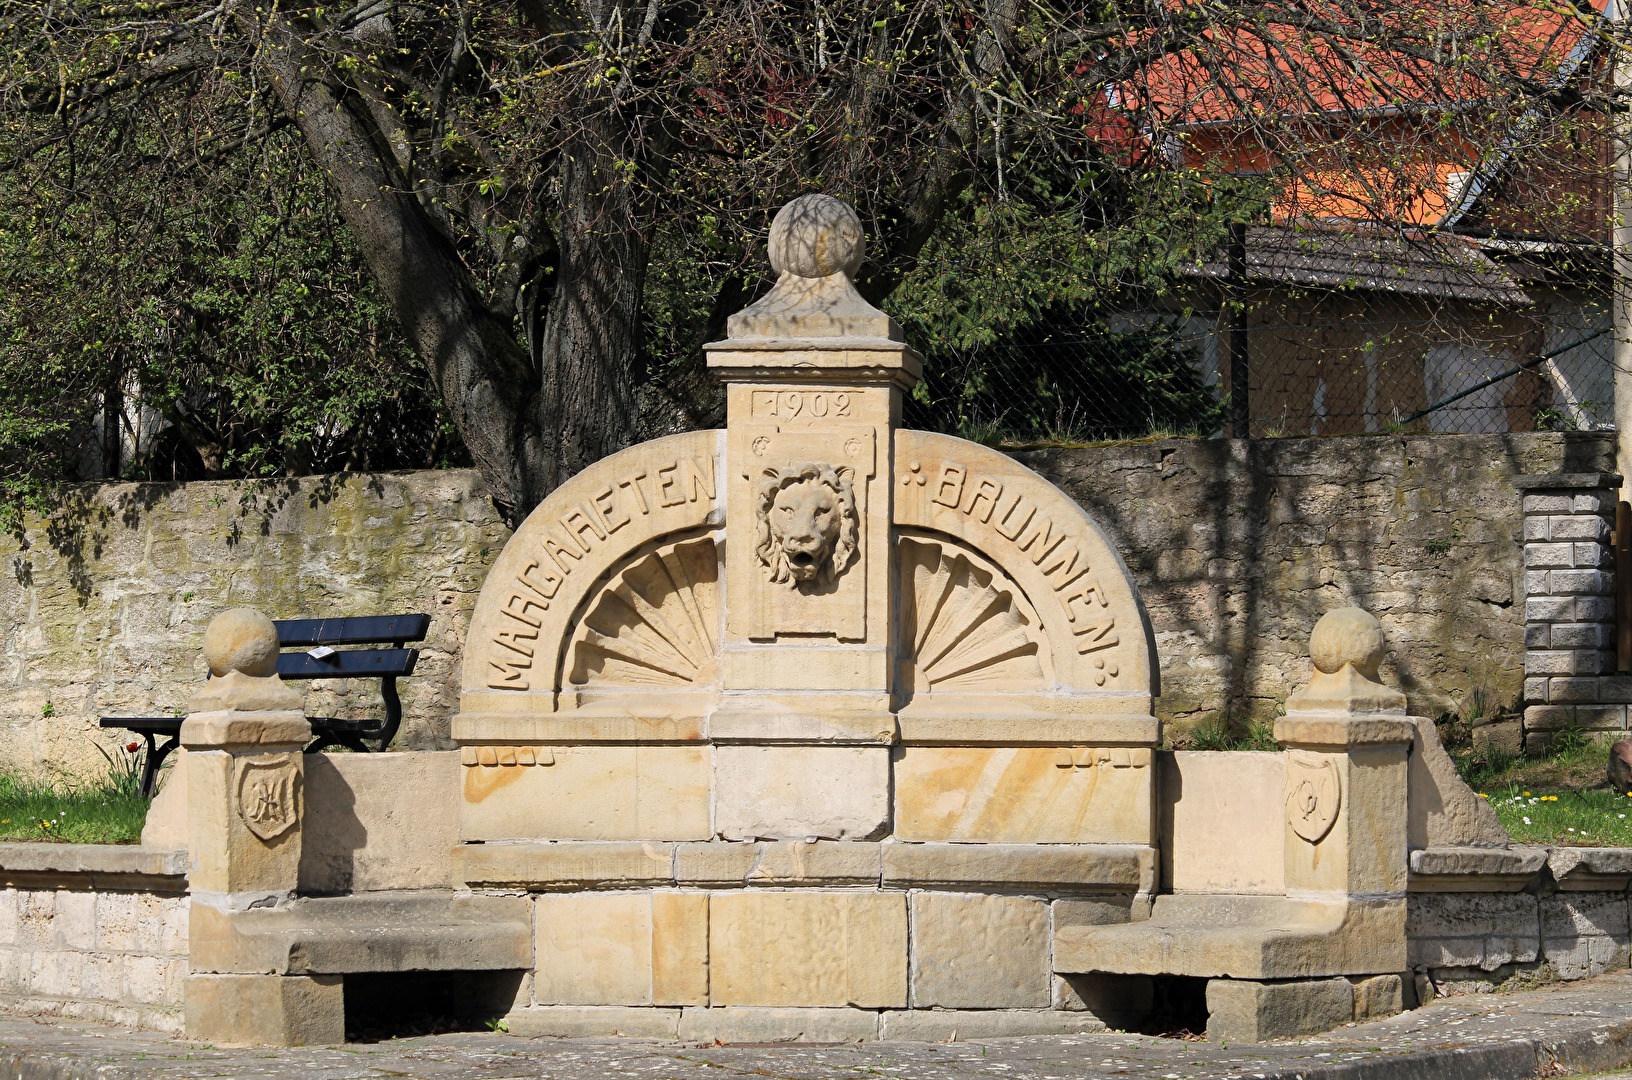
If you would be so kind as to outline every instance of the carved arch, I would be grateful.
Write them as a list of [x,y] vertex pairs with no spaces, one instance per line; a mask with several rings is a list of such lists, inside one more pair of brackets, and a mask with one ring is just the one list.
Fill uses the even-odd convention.
[[659,438],[613,455],[566,481],[534,510],[512,536],[490,570],[473,612],[462,665],[460,716],[537,714],[555,711],[574,622],[585,602],[637,553],[664,538],[723,526],[723,431],[707,430]]
[[1159,690],[1154,636],[1132,575],[1098,524],[1083,508],[1047,480],[1000,452],[953,436],[906,430],[896,432],[893,463],[896,482],[893,521],[898,527],[951,537],[1006,572],[1035,613],[1052,662],[1055,695],[1064,694],[1082,701],[1083,707],[1148,712],[1151,699]]

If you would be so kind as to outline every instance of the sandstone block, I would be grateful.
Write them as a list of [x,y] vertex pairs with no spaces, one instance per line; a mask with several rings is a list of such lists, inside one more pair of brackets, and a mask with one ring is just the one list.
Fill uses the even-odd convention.
[[1155,850],[1134,844],[1085,844],[1081,845],[913,843],[886,842],[883,846],[883,880],[886,885],[905,886],[943,885],[952,886],[985,885],[1030,886],[1058,891],[1124,893],[1154,888]]
[[537,943],[534,999],[542,1005],[673,1005],[706,1003],[708,991],[708,901],[704,895],[667,892],[548,894],[537,898],[535,920]]
[[1609,575],[1600,570],[1592,569],[1555,569],[1550,571],[1550,583],[1552,591],[1559,595],[1607,595],[1611,589],[1612,581]]
[[1404,980],[1398,973],[1364,977],[1352,977],[1354,1000],[1354,1020],[1361,1021],[1386,1018],[1400,1013],[1404,1008]]
[[[1553,624],[1549,623],[1530,623],[1525,628],[1524,644],[1526,649],[1539,649],[1543,650],[1551,648],[1551,628]],[[1561,642],[1559,647],[1569,647]]]
[[[193,890],[217,893],[256,892],[287,893],[297,885],[303,834],[299,823],[304,754],[295,751],[240,755],[229,751],[193,746],[187,756],[189,882]],[[267,834],[264,838],[251,828],[249,799],[266,800],[252,811],[273,824],[255,826]],[[244,713],[236,723],[254,726]]]
[[1572,510],[1572,500],[1569,494],[1526,494],[1523,499],[1523,511],[1525,515],[1538,514],[1570,514]]
[[1506,847],[1511,840],[1487,800],[1479,798],[1461,778],[1440,740],[1437,727],[1430,718],[1414,718],[1417,734],[1414,749],[1407,762],[1408,836],[1412,849],[1455,847]]
[[299,1046],[333,1044],[345,1041],[343,988],[340,976],[192,975],[186,979],[185,1033],[191,1039],[226,1046]]
[[1530,590],[1530,598],[1525,601],[1525,613],[1526,621],[1531,623],[1544,622],[1565,622],[1588,617],[1577,614],[1579,600],[1568,597],[1556,597],[1549,595],[1537,595],[1548,593],[1550,588],[1547,582],[1538,582],[1539,589]]
[[1248,1043],[1320,1033],[1349,1022],[1354,1018],[1354,990],[1346,977],[1278,982],[1257,982],[1242,980],[1218,979],[1208,980],[1206,994],[1208,1014],[1207,1039]]
[[1507,964],[1534,962],[1540,955],[1539,912],[1537,897],[1523,893],[1411,893],[1407,899],[1408,960],[1411,967],[1445,968],[1468,967],[1490,971]]
[[1077,974],[1054,976],[1052,984],[1052,1007],[1057,1010],[1089,1012],[1109,1027],[1121,1029],[1133,1026],[1150,1013],[1154,1005],[1154,980],[1150,976],[1126,975]]
[[1554,704],[1591,703],[1598,701],[1599,679],[1593,676],[1577,676],[1575,677],[1560,677],[1549,680],[1548,700]]
[[475,886],[508,886],[534,889],[593,888],[665,885],[672,884],[675,844],[632,841],[524,841],[520,842],[459,845],[452,857],[455,880]]
[[1163,839],[1160,846],[1164,887],[1183,893],[1282,894],[1285,888],[1284,838],[1279,830],[1262,827],[1284,817],[1284,765],[1278,752],[1161,752],[1156,755],[1162,803],[1158,812]]
[[707,748],[692,746],[598,746],[539,748],[534,765],[463,765],[461,834],[464,840],[544,839],[561,840],[664,840],[707,839],[711,833],[709,817],[709,768]]
[[536,1006],[511,1011],[504,1018],[510,1033],[519,1037],[598,1038],[613,1036],[669,1040],[677,1038],[681,1010],[677,1008],[599,1006]]
[[1087,844],[1098,843],[1149,844],[1153,834],[1153,752],[1146,748],[1008,748],[909,746],[902,749],[895,776],[896,818],[895,835],[901,840]]
[[309,894],[448,887],[452,884],[451,851],[459,843],[457,815],[446,810],[458,806],[461,777],[457,751],[310,755],[305,764],[305,815],[300,866],[300,890]]
[[1577,705],[1551,705],[1526,707],[1524,714],[1524,725],[1526,732],[1544,732],[1572,726],[1588,730],[1619,730],[1625,727],[1626,706],[1581,704]]
[[758,1043],[763,1042],[849,1042],[878,1039],[880,1016],[879,1012],[853,1008],[779,1008],[711,1007],[682,1009],[678,1028],[679,1038],[685,1041]]
[[879,1039],[895,1041],[938,1042],[1102,1032],[1108,1029],[1107,1023],[1092,1013],[1002,1009],[970,1010],[915,1010],[889,1010],[882,1013]]
[[918,891],[911,894],[911,1002],[915,1008],[1025,1009],[1051,1006],[1049,959],[1050,943],[1048,901],[1023,897]]
[[715,749],[715,814],[718,833],[726,839],[806,839],[864,840],[881,836],[889,827],[890,751],[884,747],[806,747],[721,746]]
[[1570,568],[1574,566],[1574,549],[1572,543],[1529,543],[1524,546],[1524,566],[1532,568]]
[[884,1008],[906,1006],[908,946],[906,896],[887,892],[722,892],[709,897],[710,1003],[716,1005]]
[[1609,969],[1626,967],[1632,952],[1632,933],[1629,929],[1627,895],[1623,892],[1584,892],[1562,891],[1539,900],[1542,956],[1562,979],[1577,979],[1599,974]]

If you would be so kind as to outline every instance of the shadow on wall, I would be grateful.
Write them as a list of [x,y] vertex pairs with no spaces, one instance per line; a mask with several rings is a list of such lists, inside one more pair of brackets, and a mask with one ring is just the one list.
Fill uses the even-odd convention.
[[1385,679],[1406,691],[1412,712],[1435,717],[1475,690],[1505,709],[1515,708],[1521,695],[1524,642],[1521,499],[1512,479],[1523,474],[1613,470],[1613,442],[1604,432],[1501,435],[1377,436],[1259,440],[1185,440],[1026,452],[1015,456],[1069,492],[1104,524],[1138,580],[1155,629],[1162,666],[1161,718],[1182,723],[1219,715],[1238,724],[1274,717],[1306,669],[1308,628],[1327,610],[1350,603],[1374,612],[1385,625],[1390,648]]

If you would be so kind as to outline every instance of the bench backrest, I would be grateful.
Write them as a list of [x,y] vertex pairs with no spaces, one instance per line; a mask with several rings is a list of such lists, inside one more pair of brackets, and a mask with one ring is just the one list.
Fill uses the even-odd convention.
[[[423,641],[428,631],[430,617],[424,614],[404,615],[274,621],[281,645],[285,649],[298,648],[304,651],[280,653],[277,664],[278,675],[289,680],[340,678],[396,677],[412,675],[419,650],[403,647],[406,642]],[[313,656],[310,651],[321,646],[369,645],[390,644],[390,648],[335,649],[322,656]]]

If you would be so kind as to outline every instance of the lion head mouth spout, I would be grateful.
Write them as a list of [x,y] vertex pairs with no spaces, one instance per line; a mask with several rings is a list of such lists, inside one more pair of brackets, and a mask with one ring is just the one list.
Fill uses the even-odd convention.
[[768,568],[772,582],[799,588],[831,583],[849,563],[856,549],[858,525],[849,469],[837,469],[827,464],[805,463],[764,469],[755,491],[758,531],[756,553],[761,563]]

